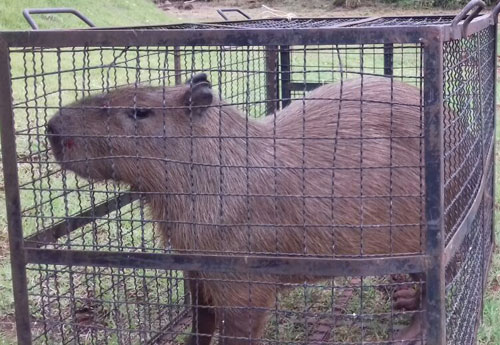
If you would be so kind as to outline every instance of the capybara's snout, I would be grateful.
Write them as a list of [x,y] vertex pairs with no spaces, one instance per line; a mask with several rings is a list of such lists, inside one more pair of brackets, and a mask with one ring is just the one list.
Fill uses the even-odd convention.
[[62,146],[61,144],[62,140],[61,133],[62,135],[61,127],[59,120],[59,116],[56,115],[47,123],[46,128],[46,134],[52,150],[57,157],[62,151]]

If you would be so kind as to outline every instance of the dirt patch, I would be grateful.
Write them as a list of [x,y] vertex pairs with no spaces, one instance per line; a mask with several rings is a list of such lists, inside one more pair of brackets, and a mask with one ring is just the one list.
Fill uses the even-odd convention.
[[[456,14],[457,10],[445,11],[437,9],[407,9],[376,4],[364,5],[355,9],[348,9],[344,7],[334,6],[332,2],[326,2],[323,0],[310,0],[306,1],[296,0],[270,1],[252,0],[246,1],[224,0],[216,0],[208,2],[204,1],[170,1],[163,1],[158,5],[169,14],[182,22],[187,22],[222,21],[222,19],[216,10],[222,8],[240,8],[253,19],[273,18],[282,17],[326,17],[369,16],[401,15],[424,14],[443,14],[447,13]],[[239,20],[246,19],[237,13],[228,13],[229,20]],[[187,3],[188,6],[184,6],[178,5]]]

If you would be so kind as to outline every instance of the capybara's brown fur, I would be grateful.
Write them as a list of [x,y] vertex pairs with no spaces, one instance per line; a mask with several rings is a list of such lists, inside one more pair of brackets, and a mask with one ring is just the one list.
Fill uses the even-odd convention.
[[[260,253],[334,256],[409,253],[420,253],[423,240],[420,224],[422,219],[421,122],[420,92],[417,88],[388,78],[367,77],[321,86],[272,116],[257,120],[247,118],[213,94],[205,74],[199,74],[188,84],[164,89],[151,87],[126,87],[101,95],[89,97],[62,110],[50,120],[48,127],[54,154],[63,167],[83,176],[98,180],[111,179],[127,183],[147,196],[153,219],[164,221],[159,223],[163,236],[178,251],[221,253]],[[247,344],[245,338],[260,339],[265,326],[267,308],[273,308],[279,289],[275,283],[314,281],[317,277],[291,276],[252,276],[245,274],[219,274],[207,272],[186,272],[197,309],[192,330],[207,336],[190,338],[191,345],[207,345],[216,326],[227,344]],[[248,280],[266,282],[249,284]]]

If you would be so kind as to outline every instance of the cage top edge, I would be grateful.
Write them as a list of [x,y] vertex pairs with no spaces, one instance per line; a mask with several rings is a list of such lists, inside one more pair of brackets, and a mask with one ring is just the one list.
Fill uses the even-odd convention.
[[[301,18],[295,19],[299,24],[306,23],[311,27],[265,27],[229,26],[233,23],[240,25],[258,23],[291,22],[286,19],[275,19],[193,24],[173,24],[161,26],[150,26],[57,30],[15,31],[0,31],[0,42],[2,47],[42,47],[47,48],[97,46],[105,47],[128,46],[213,46],[217,45],[250,46],[345,44],[410,43],[421,43],[425,41],[440,39],[444,41],[466,37],[491,25],[495,25],[488,13],[474,18],[465,29],[463,22],[453,27],[451,23],[452,16],[390,17],[319,18]],[[425,21],[430,19],[443,21],[439,24],[429,22],[425,25],[412,25],[410,21],[421,20]],[[321,23],[336,22],[338,24],[322,26]],[[400,25],[394,25],[399,20],[406,20]],[[199,26],[195,29],[186,27],[190,25]],[[390,24],[391,19],[397,21]]]

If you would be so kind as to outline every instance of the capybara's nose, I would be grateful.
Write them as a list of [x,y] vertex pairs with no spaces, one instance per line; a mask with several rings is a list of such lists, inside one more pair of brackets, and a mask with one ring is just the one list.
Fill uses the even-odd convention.
[[49,121],[47,125],[46,126],[46,131],[49,141],[53,147],[57,148],[61,145],[60,144],[61,139],[56,126],[53,121]]
[[49,121],[49,122],[46,127],[48,128],[46,130],[47,134],[57,134],[57,131],[52,121]]

